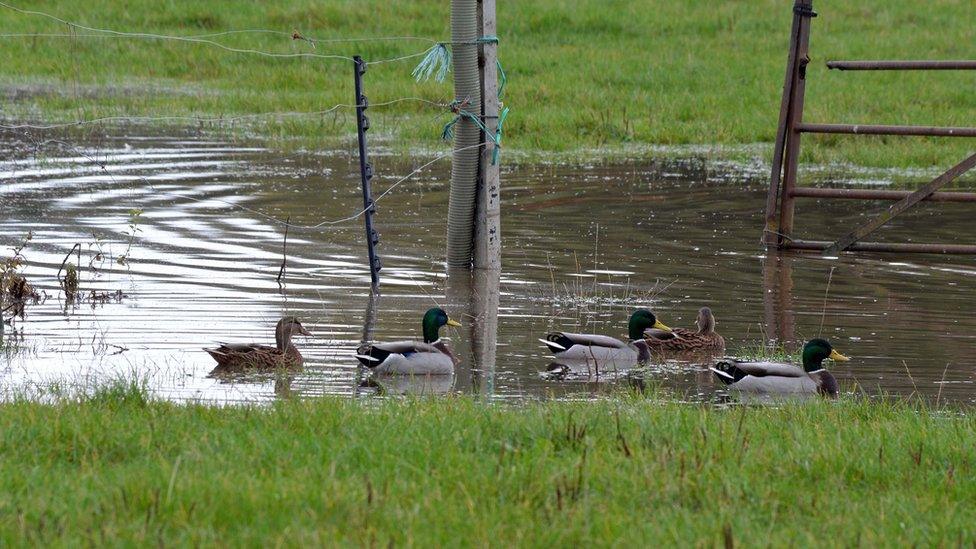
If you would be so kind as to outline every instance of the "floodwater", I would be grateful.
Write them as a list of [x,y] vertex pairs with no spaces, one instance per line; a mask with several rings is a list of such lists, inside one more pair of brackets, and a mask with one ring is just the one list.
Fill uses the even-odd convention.
[[[635,307],[651,307],[667,325],[692,327],[698,307],[711,306],[732,356],[774,340],[790,346],[822,334],[853,361],[830,365],[846,393],[922,395],[932,400],[973,403],[976,372],[976,261],[972,257],[919,255],[846,255],[835,261],[797,254],[767,254],[759,244],[766,175],[764,167],[722,163],[694,157],[597,165],[508,166],[503,173],[504,268],[499,280],[444,270],[449,159],[436,163],[382,198],[376,219],[382,260],[382,296],[371,300],[361,219],[309,230],[289,229],[284,285],[277,284],[285,229],[275,219],[308,226],[352,216],[362,208],[357,160],[350,152],[284,154],[197,136],[102,138],[96,141],[19,140],[7,134],[0,169],[0,244],[6,258],[30,230],[34,237],[23,250],[25,276],[45,297],[6,327],[5,351],[0,354],[0,386],[7,395],[53,384],[88,386],[119,377],[143,379],[162,398],[224,402],[266,400],[284,395],[359,394],[460,391],[485,394],[497,399],[609,395],[632,384],[622,371],[576,372],[562,379],[543,374],[552,361],[537,339],[553,328],[624,336],[628,316]],[[419,387],[401,379],[368,387],[353,355],[362,339],[419,338],[421,313],[438,304],[466,326],[448,333],[463,360],[456,377]],[[298,316],[315,336],[297,340],[307,364],[301,373],[222,379],[207,376],[214,364],[202,348],[220,341],[273,343],[274,322],[284,314]],[[959,241],[972,235],[972,210],[957,204],[925,204],[882,229],[878,240]],[[884,205],[879,203],[800,201],[797,217],[798,233],[810,239],[835,238]],[[653,365],[643,378],[691,399],[711,399],[724,392],[701,365],[672,361]],[[374,155],[378,193],[430,158]],[[67,305],[56,274],[74,244],[80,244],[70,261],[80,264],[80,300]],[[848,179],[842,172],[810,171],[804,180],[830,184]],[[866,184],[883,185],[892,177],[860,175]]]

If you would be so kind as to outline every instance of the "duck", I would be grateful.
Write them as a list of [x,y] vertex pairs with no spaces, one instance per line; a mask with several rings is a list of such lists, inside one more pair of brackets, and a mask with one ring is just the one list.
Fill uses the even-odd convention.
[[232,344],[222,343],[217,347],[204,349],[218,364],[212,373],[232,372],[252,370],[300,369],[303,363],[303,358],[301,354],[292,342],[292,335],[297,334],[312,336],[298,319],[292,316],[285,316],[278,321],[275,331],[276,347],[256,344]]
[[849,357],[843,355],[833,348],[827,340],[818,338],[807,341],[802,352],[802,367],[793,364],[773,362],[754,362],[731,360],[719,361],[711,370],[720,381],[736,390],[753,393],[776,394],[817,394],[829,398],[836,398],[838,394],[838,385],[836,379],[822,364],[824,360],[829,359],[840,362],[850,361]]
[[440,308],[430,308],[424,315],[422,321],[423,342],[415,341],[403,341],[383,343],[368,343],[358,347],[356,357],[363,366],[370,368],[374,374],[383,375],[452,375],[458,362],[447,341],[440,337],[439,332],[443,326],[462,327],[461,323],[449,318],[446,312]]
[[678,328],[668,331],[652,328],[644,331],[644,338],[651,350],[669,352],[721,351],[725,350],[725,342],[723,337],[715,331],[715,317],[709,307],[703,307],[699,309],[696,321],[697,330]]
[[631,315],[628,325],[629,341],[626,342],[609,336],[590,334],[578,334],[566,332],[549,332],[544,339],[540,339],[557,359],[568,360],[606,362],[625,364],[632,364],[638,362],[646,362],[650,357],[649,346],[644,338],[644,332],[649,329],[655,329],[666,333],[672,330],[664,324],[648,309],[638,309]]

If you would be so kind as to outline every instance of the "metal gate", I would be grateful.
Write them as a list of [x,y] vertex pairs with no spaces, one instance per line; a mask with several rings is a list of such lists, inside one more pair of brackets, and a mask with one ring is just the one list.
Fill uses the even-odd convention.
[[[976,192],[936,192],[942,187],[976,166],[976,154],[971,155],[916,191],[853,189],[834,189],[798,186],[797,173],[801,137],[804,133],[825,134],[976,137],[976,128],[968,127],[832,124],[803,123],[803,109],[807,66],[810,62],[809,43],[811,20],[818,15],[812,9],[812,0],[795,0],[789,53],[772,165],[772,171],[766,206],[766,218],[763,241],[767,246],[781,249],[820,250],[825,255],[835,255],[841,251],[908,252],[957,254],[976,254],[976,245],[925,243],[888,243],[859,241],[893,218],[923,200],[951,202],[976,202]],[[795,199],[805,197],[896,201],[889,208],[873,219],[855,228],[835,241],[803,240],[793,238]],[[829,69],[843,70],[976,70],[976,61],[907,61],[834,61],[826,63]]]

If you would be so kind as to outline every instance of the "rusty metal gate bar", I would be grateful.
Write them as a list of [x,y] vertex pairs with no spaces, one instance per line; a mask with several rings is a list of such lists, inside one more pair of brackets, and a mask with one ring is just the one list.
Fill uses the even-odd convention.
[[976,137],[976,128],[956,127],[912,126],[882,125],[821,124],[798,124],[794,130],[801,133],[867,135],[929,136],[936,137]]
[[[802,3],[798,1],[793,10],[794,14],[791,31],[790,46],[776,137],[773,156],[773,165],[766,207],[766,230],[764,234],[764,241],[768,246],[778,244],[778,222],[776,215],[782,172],[782,164],[791,110],[793,91],[797,77],[796,65],[798,54],[798,46],[801,23],[809,24],[805,11],[797,7]],[[808,11],[812,14],[812,7]]]
[[952,181],[962,174],[976,166],[976,153],[954,166],[926,185],[899,201],[889,206],[888,210],[839,239],[824,250],[824,255],[834,255],[848,248],[854,243],[879,228],[897,215],[918,203],[946,184]]
[[964,60],[897,60],[885,61],[877,60],[875,61],[830,61],[826,63],[829,69],[866,71],[873,70],[976,70],[976,61]]
[[[976,155],[969,157],[917,191],[801,187],[797,185],[800,138],[803,133],[830,134],[948,137],[976,137],[976,127],[956,127],[850,124],[822,124],[804,123],[802,119],[805,91],[806,67],[809,62],[809,40],[811,19],[817,16],[812,7],[812,0],[795,0],[787,68],[773,157],[769,191],[767,197],[764,242],[767,246],[783,249],[818,250],[831,255],[843,250],[858,251],[976,254],[976,245],[857,242],[897,215],[922,201],[951,202],[976,202],[976,192],[935,192],[941,187],[976,165]],[[875,219],[861,226],[834,242],[796,239],[792,238],[795,198],[802,197],[898,201]],[[827,62],[828,69],[843,70],[976,70],[976,60],[859,60]]]
[[[911,195],[914,191],[835,188],[803,187],[794,187],[793,197],[828,198],[870,200],[900,200]],[[923,200],[937,202],[976,202],[976,192],[934,192]]]

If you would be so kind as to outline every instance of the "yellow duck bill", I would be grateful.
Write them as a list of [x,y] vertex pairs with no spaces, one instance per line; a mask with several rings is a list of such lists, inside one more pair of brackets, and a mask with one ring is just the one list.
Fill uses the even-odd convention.
[[850,361],[850,358],[840,353],[835,350],[832,350],[829,358],[835,361],[842,362]]

